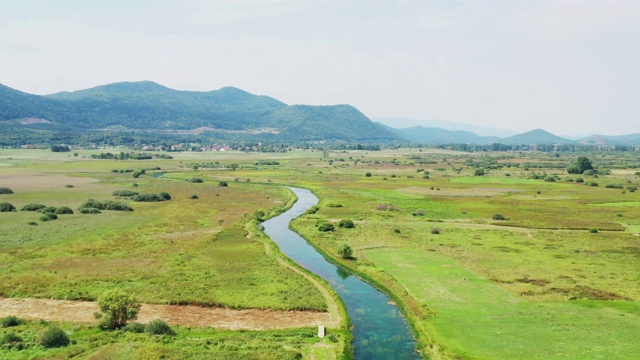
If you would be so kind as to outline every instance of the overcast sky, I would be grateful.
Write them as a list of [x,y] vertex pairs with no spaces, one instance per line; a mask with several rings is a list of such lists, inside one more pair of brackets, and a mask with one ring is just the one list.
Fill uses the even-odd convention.
[[0,83],[22,91],[39,94],[78,90],[112,82],[150,80],[175,89],[208,91],[231,85],[256,94],[268,95],[290,104],[352,104],[370,117],[400,117],[443,120],[520,131],[542,128],[559,135],[640,133],[640,0],[617,1],[441,0],[208,0],[0,0]]

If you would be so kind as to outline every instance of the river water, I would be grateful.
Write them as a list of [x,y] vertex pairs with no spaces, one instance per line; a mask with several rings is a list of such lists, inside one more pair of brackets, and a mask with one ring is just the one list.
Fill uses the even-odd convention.
[[298,264],[326,280],[340,296],[344,302],[352,324],[354,355],[357,360],[380,359],[419,359],[420,355],[416,351],[416,343],[406,321],[396,306],[390,303],[390,299],[372,286],[356,277],[346,270],[339,268],[328,261],[301,237],[293,231],[289,230],[288,226],[291,221],[302,214],[309,208],[317,204],[318,198],[309,190],[297,188],[290,188],[299,199],[291,209],[284,213],[263,223],[264,231],[279,247],[282,252]]

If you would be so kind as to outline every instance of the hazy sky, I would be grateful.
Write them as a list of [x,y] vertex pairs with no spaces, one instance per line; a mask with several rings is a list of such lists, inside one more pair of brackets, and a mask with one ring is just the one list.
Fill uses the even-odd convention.
[[562,135],[639,133],[640,129],[640,0],[617,1],[441,0],[228,0],[0,0],[0,83],[27,92],[39,94],[76,90],[119,81],[151,80],[175,89],[206,91],[232,85],[253,93],[268,95],[290,104],[352,104],[369,116],[435,119],[522,131],[540,128]]

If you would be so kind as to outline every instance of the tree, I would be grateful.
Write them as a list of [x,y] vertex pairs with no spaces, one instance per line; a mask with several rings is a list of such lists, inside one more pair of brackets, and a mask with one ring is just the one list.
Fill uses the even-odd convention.
[[580,156],[567,168],[567,172],[571,174],[582,174],[586,171],[589,170],[593,170],[593,166],[591,162],[587,157],[581,156]]
[[231,164],[227,164],[225,167],[233,171],[235,171],[239,166],[239,164],[237,163],[229,163]]
[[338,249],[338,254],[344,259],[348,259],[352,258],[353,251],[349,245],[343,244]]
[[253,213],[254,220],[255,219],[259,221],[263,221],[265,216],[266,216],[265,212],[262,210],[255,210]]
[[485,174],[485,173],[484,169],[480,168],[479,168],[474,171],[474,176],[484,176]]
[[101,327],[108,329],[118,329],[124,326],[128,320],[132,320],[136,319],[141,306],[140,302],[132,295],[127,294],[119,290],[113,290],[101,295],[98,299],[98,303],[101,313],[96,312],[94,315],[99,321]]

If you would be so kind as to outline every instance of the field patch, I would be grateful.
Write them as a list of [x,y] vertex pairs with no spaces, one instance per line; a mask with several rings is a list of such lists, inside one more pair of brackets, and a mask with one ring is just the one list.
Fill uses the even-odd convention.
[[397,189],[396,191],[404,193],[440,197],[486,197],[497,196],[505,194],[522,192],[523,190],[516,189],[500,188],[479,187],[473,188],[464,188],[456,189],[438,188],[438,190],[426,187],[410,187]]
[[621,202],[616,202],[598,203],[594,203],[588,204],[592,206],[607,207],[635,207],[640,206],[640,201],[619,201]]

